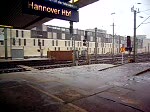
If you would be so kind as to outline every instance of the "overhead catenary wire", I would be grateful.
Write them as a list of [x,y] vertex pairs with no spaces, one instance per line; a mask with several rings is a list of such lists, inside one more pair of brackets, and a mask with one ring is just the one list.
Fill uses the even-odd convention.
[[143,22],[136,27],[136,29],[141,26],[144,22],[150,18],[150,16],[148,16]]

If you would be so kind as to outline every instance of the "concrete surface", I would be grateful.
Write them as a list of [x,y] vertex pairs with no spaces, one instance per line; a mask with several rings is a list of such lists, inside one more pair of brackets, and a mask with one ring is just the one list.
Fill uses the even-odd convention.
[[[1,104],[0,111],[3,112],[7,111],[14,112],[150,112],[150,71],[147,69],[150,69],[150,63],[131,63],[112,68],[106,69],[103,68],[113,67],[115,65],[107,64],[98,64],[79,66],[60,68],[41,70],[36,70],[23,72],[9,73],[0,74],[0,106]],[[135,75],[144,70],[148,71],[139,75]]]

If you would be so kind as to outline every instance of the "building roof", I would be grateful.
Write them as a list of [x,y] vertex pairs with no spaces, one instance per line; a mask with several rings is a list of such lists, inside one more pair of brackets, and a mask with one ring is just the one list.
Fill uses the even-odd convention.
[[[22,0],[9,0],[1,2],[3,3],[3,8],[0,10],[1,14],[0,21],[0,25],[2,25],[13,26],[14,28],[25,29],[30,29],[37,26],[42,24],[53,19],[54,18],[50,18],[42,16],[31,15],[22,13]],[[94,2],[99,1],[97,0],[79,0],[79,1],[75,3],[75,4],[79,6],[79,8],[81,8],[85,6]]]

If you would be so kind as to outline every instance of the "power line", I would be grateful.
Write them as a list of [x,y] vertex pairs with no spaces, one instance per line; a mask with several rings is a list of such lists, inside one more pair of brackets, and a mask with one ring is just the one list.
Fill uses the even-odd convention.
[[139,25],[138,26],[136,29],[140,26],[147,20],[150,18],[150,16],[148,17]]
[[142,12],[150,11],[150,9],[146,9],[148,10],[139,11]]
[[150,23],[150,22],[146,22],[148,23],[144,23],[142,24],[146,24]]

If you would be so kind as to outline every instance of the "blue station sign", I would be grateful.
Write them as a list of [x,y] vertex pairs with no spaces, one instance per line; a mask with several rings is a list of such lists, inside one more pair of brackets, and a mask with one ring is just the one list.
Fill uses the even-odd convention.
[[79,16],[78,7],[73,5],[74,4],[68,4],[70,3],[63,2],[60,0],[22,0],[23,2],[23,10],[22,8],[23,13],[28,14],[40,16],[45,17],[54,18],[70,21],[75,22],[79,22]]

